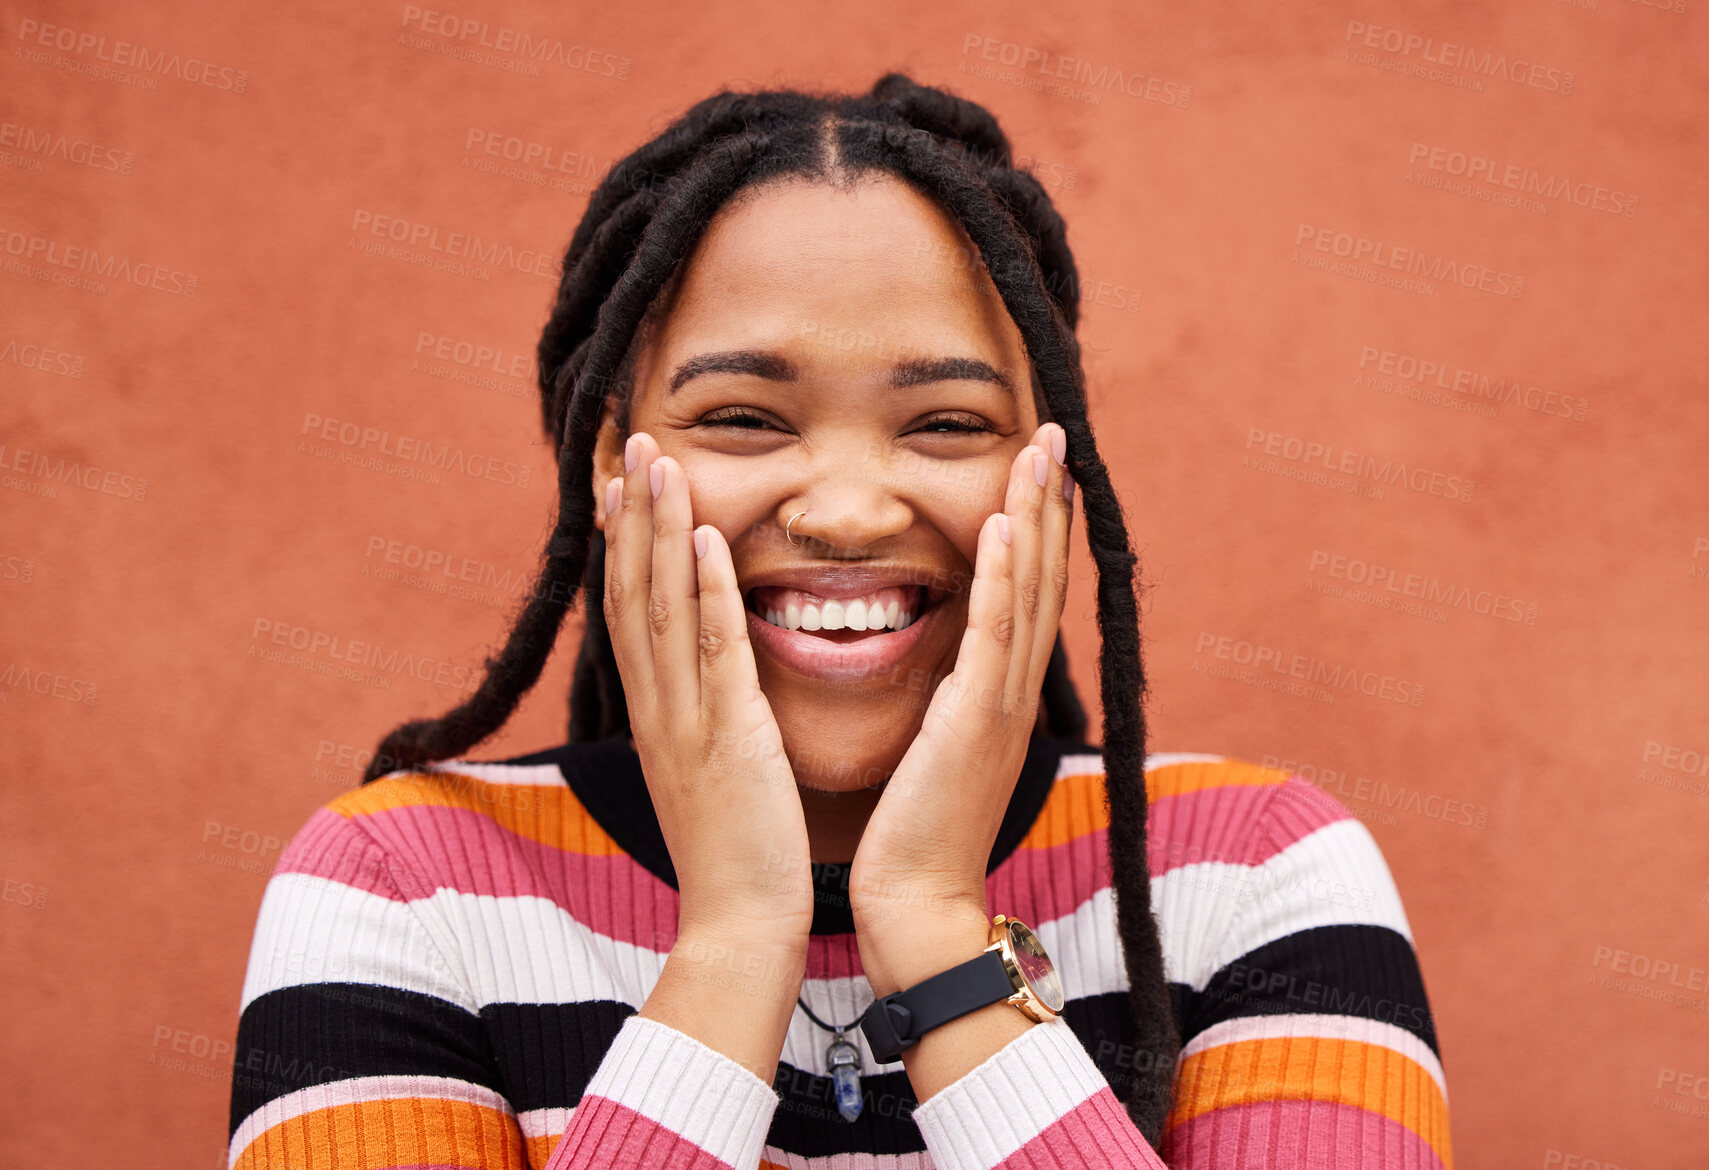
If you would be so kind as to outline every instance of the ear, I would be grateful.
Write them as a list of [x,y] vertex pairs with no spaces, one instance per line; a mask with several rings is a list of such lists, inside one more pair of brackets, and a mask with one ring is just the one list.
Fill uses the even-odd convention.
[[623,440],[619,435],[613,407],[608,400],[603,414],[593,453],[592,486],[595,505],[594,526],[603,532],[605,528],[605,494],[608,483],[623,472]]

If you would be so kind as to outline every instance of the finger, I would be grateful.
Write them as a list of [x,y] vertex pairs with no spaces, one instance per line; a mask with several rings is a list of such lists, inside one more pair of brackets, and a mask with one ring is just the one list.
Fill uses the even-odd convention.
[[1040,570],[1043,542],[1041,519],[1044,512],[1044,498],[1054,463],[1048,449],[1048,433],[1042,427],[1029,445],[1020,452],[1012,466],[1006,512],[1009,517],[1011,537],[1011,564],[1015,634],[1002,684],[1008,704],[1025,703],[1029,695],[1034,641],[1040,617]]
[[672,457],[660,455],[652,461],[648,474],[653,536],[651,592],[648,609],[648,625],[653,635],[654,691],[667,711],[698,710],[700,701],[698,576],[692,544],[692,508],[683,469]]
[[1034,694],[1041,686],[1056,639],[1065,602],[1069,575],[1068,536],[1072,520],[1072,508],[1065,496],[1069,475],[1066,465],[1056,463],[1056,452],[1066,453],[1066,436],[1059,424],[1048,424],[1053,434],[1046,437],[1045,445],[1051,452],[1050,476],[1043,493],[1041,527],[1038,617],[1033,640],[1029,679]]
[[715,526],[706,523],[695,528],[692,537],[697,550],[705,549],[696,561],[698,579],[700,628],[698,642],[701,707],[702,716],[715,726],[731,726],[730,716],[752,702],[760,690],[755,656],[751,646],[746,612],[728,544]]
[[651,438],[640,433],[631,436],[626,447],[626,475],[613,480],[620,485],[619,505],[607,519],[604,610],[614,656],[626,689],[632,687],[642,694],[652,693],[654,672],[650,635],[646,626],[647,601],[651,588],[651,554],[650,519],[637,499],[637,492],[646,495],[646,475],[639,460]]
[[992,513],[981,528],[976,553],[974,578],[970,587],[967,625],[958,654],[954,672],[964,693],[988,719],[1002,710],[1002,691],[1014,642],[1014,615],[1011,561],[1012,547],[1000,534],[1005,513]]

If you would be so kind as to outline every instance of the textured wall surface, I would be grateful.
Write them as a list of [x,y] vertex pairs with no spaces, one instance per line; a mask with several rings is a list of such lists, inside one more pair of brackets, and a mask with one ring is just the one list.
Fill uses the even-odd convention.
[[[1267,6],[920,4],[221,5],[170,0],[146,5],[6,3],[0,194],[0,728],[9,774],[0,794],[1,1161],[19,1167],[125,1157],[136,1168],[222,1166],[237,1002],[260,893],[280,846],[321,802],[358,781],[364,754],[399,719],[446,710],[501,638],[551,519],[555,486],[529,367],[562,250],[604,167],[718,87],[779,83],[862,89],[891,67],[988,104],[1064,212],[1086,285],[1082,325],[1097,434],[1118,479],[1149,584],[1145,622],[1155,749],[1214,751],[1300,768],[1363,817],[1384,849],[1408,909],[1439,1029],[1460,1167],[1698,1167],[1709,1142],[1709,523],[1703,374],[1705,11],[1692,0]],[[483,758],[561,743],[576,615],[541,683]],[[1080,532],[1065,626],[1083,694],[1095,701],[1091,569]],[[341,677],[331,640],[373,642],[416,666]],[[428,474],[367,433],[455,446],[469,468]],[[464,256],[456,233],[504,246],[495,259]]]

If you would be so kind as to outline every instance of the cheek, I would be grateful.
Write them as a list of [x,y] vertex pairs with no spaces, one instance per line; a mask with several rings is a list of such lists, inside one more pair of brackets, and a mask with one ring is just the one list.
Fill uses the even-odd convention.
[[765,506],[767,495],[757,490],[751,478],[721,472],[716,467],[685,465],[694,525],[711,524],[721,532],[733,549],[753,530],[768,523],[771,517]]

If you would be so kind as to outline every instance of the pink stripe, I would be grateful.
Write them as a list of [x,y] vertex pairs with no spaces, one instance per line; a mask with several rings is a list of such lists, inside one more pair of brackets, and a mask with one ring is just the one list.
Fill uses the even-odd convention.
[[1166,1134],[1164,1147],[1170,1162],[1180,1165],[1296,1165],[1351,1170],[1378,1165],[1386,1170],[1444,1170],[1442,1160],[1423,1137],[1397,1122],[1357,1106],[1322,1100],[1271,1100],[1225,1107],[1196,1117]]
[[[337,881],[383,897],[427,898],[440,888],[496,897],[532,896],[551,901],[579,923],[604,936],[663,953],[675,946],[680,895],[626,854],[586,855],[556,848],[513,833],[474,810],[435,806],[406,806],[362,816],[359,823],[392,857],[405,858],[427,871],[420,880],[402,861],[383,870],[372,862],[354,865],[351,851],[320,847],[316,832],[300,850],[288,850],[274,872],[300,872]],[[345,824],[342,833],[347,839],[352,827]],[[324,814],[336,821],[346,820],[333,813]]]
[[553,1148],[544,1170],[590,1170],[615,1166],[654,1167],[664,1170],[730,1170],[730,1164],[636,1111],[607,1098],[595,1095],[583,1097],[574,1114],[569,1128]]
[[1097,1166],[1168,1170],[1168,1166],[1147,1143],[1107,1085],[1057,1119],[992,1170],[1059,1170],[1063,1167],[1088,1165],[1091,1152],[1096,1150]]
[[[441,888],[500,897],[527,896],[547,899],[588,929],[615,940],[666,954],[675,945],[680,895],[625,854],[586,855],[549,846],[511,832],[478,811],[440,806],[406,806],[364,815],[356,822],[324,808],[317,810],[283,854],[274,872],[311,874],[383,897],[426,898]],[[1256,866],[1319,827],[1351,816],[1334,797],[1295,777],[1279,787],[1228,786],[1161,798],[1152,805],[1148,816],[1149,871],[1154,878],[1180,866],[1211,861]],[[988,879],[988,897],[1006,913],[1036,926],[1068,916],[1110,882],[1106,830],[1100,829],[1052,847],[1016,850]],[[852,935],[818,936],[810,942],[807,971],[813,978],[839,978],[862,974]],[[420,880],[413,867],[397,861],[382,867],[369,835],[393,858],[408,858],[427,871]],[[1253,820],[1263,815],[1272,827],[1247,842]]]
[[1253,842],[1256,859],[1253,864],[1263,861],[1326,825],[1353,818],[1351,812],[1333,795],[1296,776],[1291,776],[1275,793],[1275,798],[1267,810],[1268,830]]

